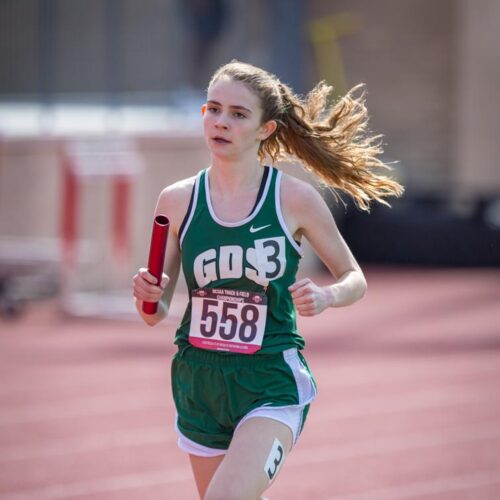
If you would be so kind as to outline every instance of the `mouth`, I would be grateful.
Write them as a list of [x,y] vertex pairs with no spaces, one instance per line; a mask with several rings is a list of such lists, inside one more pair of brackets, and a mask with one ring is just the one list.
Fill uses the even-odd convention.
[[232,142],[228,140],[223,138],[224,137],[217,136],[215,137],[213,137],[212,140],[213,141],[219,144],[228,144]]

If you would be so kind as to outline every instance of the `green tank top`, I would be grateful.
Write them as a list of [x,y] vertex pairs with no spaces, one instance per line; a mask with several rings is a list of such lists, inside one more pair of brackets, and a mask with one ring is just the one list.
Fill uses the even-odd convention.
[[267,313],[262,348],[254,355],[276,353],[292,347],[304,348],[304,340],[297,330],[295,309],[288,287],[295,282],[299,261],[302,255],[301,249],[286,227],[280,204],[280,185],[282,172],[272,167],[264,167],[264,174],[256,203],[250,215],[239,222],[224,222],[217,217],[211,204],[207,171],[201,171],[196,178],[189,208],[180,230],[179,237],[183,270],[189,292],[189,301],[175,337],[175,343],[181,348],[188,345],[192,307],[192,292],[201,288],[236,290],[265,293],[267,297]]

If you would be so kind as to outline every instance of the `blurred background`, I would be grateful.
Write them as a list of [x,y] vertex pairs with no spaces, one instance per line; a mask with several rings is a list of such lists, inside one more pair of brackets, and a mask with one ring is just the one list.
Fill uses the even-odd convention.
[[[366,83],[372,130],[384,135],[385,161],[394,162],[395,175],[407,188],[405,196],[390,209],[375,207],[371,216],[329,200],[344,235],[361,262],[451,266],[497,266],[500,262],[500,147],[496,122],[500,104],[500,41],[496,29],[500,8],[495,1],[444,0],[438,3],[422,0],[394,1],[273,0],[248,2],[241,0],[43,0],[0,1],[0,275],[4,289],[19,286],[7,283],[11,258],[28,264],[35,256],[54,271],[64,262],[66,287],[75,276],[78,288],[99,288],[98,277],[110,262],[119,261],[116,280],[144,263],[151,212],[161,187],[198,171],[209,160],[201,135],[200,107],[208,80],[217,67],[234,58],[266,68],[303,94],[322,78],[334,86],[337,97],[358,83]],[[290,171],[303,175],[295,165]]]
[[496,121],[499,109],[500,41],[495,28],[500,12],[496,1],[444,0],[435,4],[425,0],[381,1],[274,0],[249,2],[242,0],[80,0],[3,0],[0,4],[0,263],[3,289],[19,285],[7,283],[11,257],[29,264],[34,255],[53,271],[59,267],[64,242],[66,270],[83,271],[76,280],[79,287],[97,288],[102,264],[120,256],[119,270],[132,270],[145,261],[147,225],[161,187],[201,169],[208,159],[201,136],[200,107],[208,80],[217,67],[234,58],[267,68],[303,94],[322,78],[332,85],[339,96],[358,83],[366,83],[372,130],[384,135],[386,162],[394,161],[395,173],[408,190],[392,209],[376,207],[370,216],[331,202],[340,226],[357,257],[364,262],[451,266],[497,266],[500,262],[500,204],[499,145]]
[[[172,306],[171,319],[153,332],[139,322],[131,297],[131,277],[147,260],[154,206],[162,188],[207,166],[209,158],[202,136],[200,109],[211,74],[233,57],[269,70],[302,94],[325,79],[339,96],[358,83],[366,83],[371,131],[384,135],[384,160],[393,164],[394,175],[407,189],[389,208],[375,205],[369,215],[324,193],[342,233],[367,275],[370,290],[364,300],[352,307],[325,311],[319,318],[298,321],[307,342],[306,353],[323,395],[316,401],[300,447],[292,455],[270,498],[377,500],[409,498],[439,500],[500,497],[500,410],[497,387],[500,374],[500,145],[498,123],[500,112],[500,2],[491,0],[0,0],[0,403],[0,500],[196,498],[186,458],[176,449],[172,424],[175,412],[168,396],[169,356],[173,354],[172,336],[187,299],[182,279]],[[308,247],[300,272],[325,285],[331,279]],[[298,165],[283,164],[279,168],[310,181]]]

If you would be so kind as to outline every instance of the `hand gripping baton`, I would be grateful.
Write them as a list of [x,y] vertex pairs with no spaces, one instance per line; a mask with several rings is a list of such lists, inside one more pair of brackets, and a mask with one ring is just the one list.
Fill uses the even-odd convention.
[[[169,219],[163,215],[157,215],[154,220],[151,240],[148,264],[148,271],[158,279],[157,284],[160,285],[161,281],[164,264],[167,241],[168,237],[169,223]],[[158,304],[157,302],[143,302],[143,312],[147,314],[155,314],[157,310]]]

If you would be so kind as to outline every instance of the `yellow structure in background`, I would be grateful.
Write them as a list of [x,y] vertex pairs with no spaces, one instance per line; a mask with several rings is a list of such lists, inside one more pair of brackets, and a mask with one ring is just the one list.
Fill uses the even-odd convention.
[[361,24],[358,18],[352,14],[347,12],[338,14],[325,16],[309,22],[308,27],[309,38],[312,44],[314,50],[319,77],[334,86],[334,96],[337,97],[346,93],[348,89],[340,47],[338,41],[342,37],[354,34],[360,30]]

